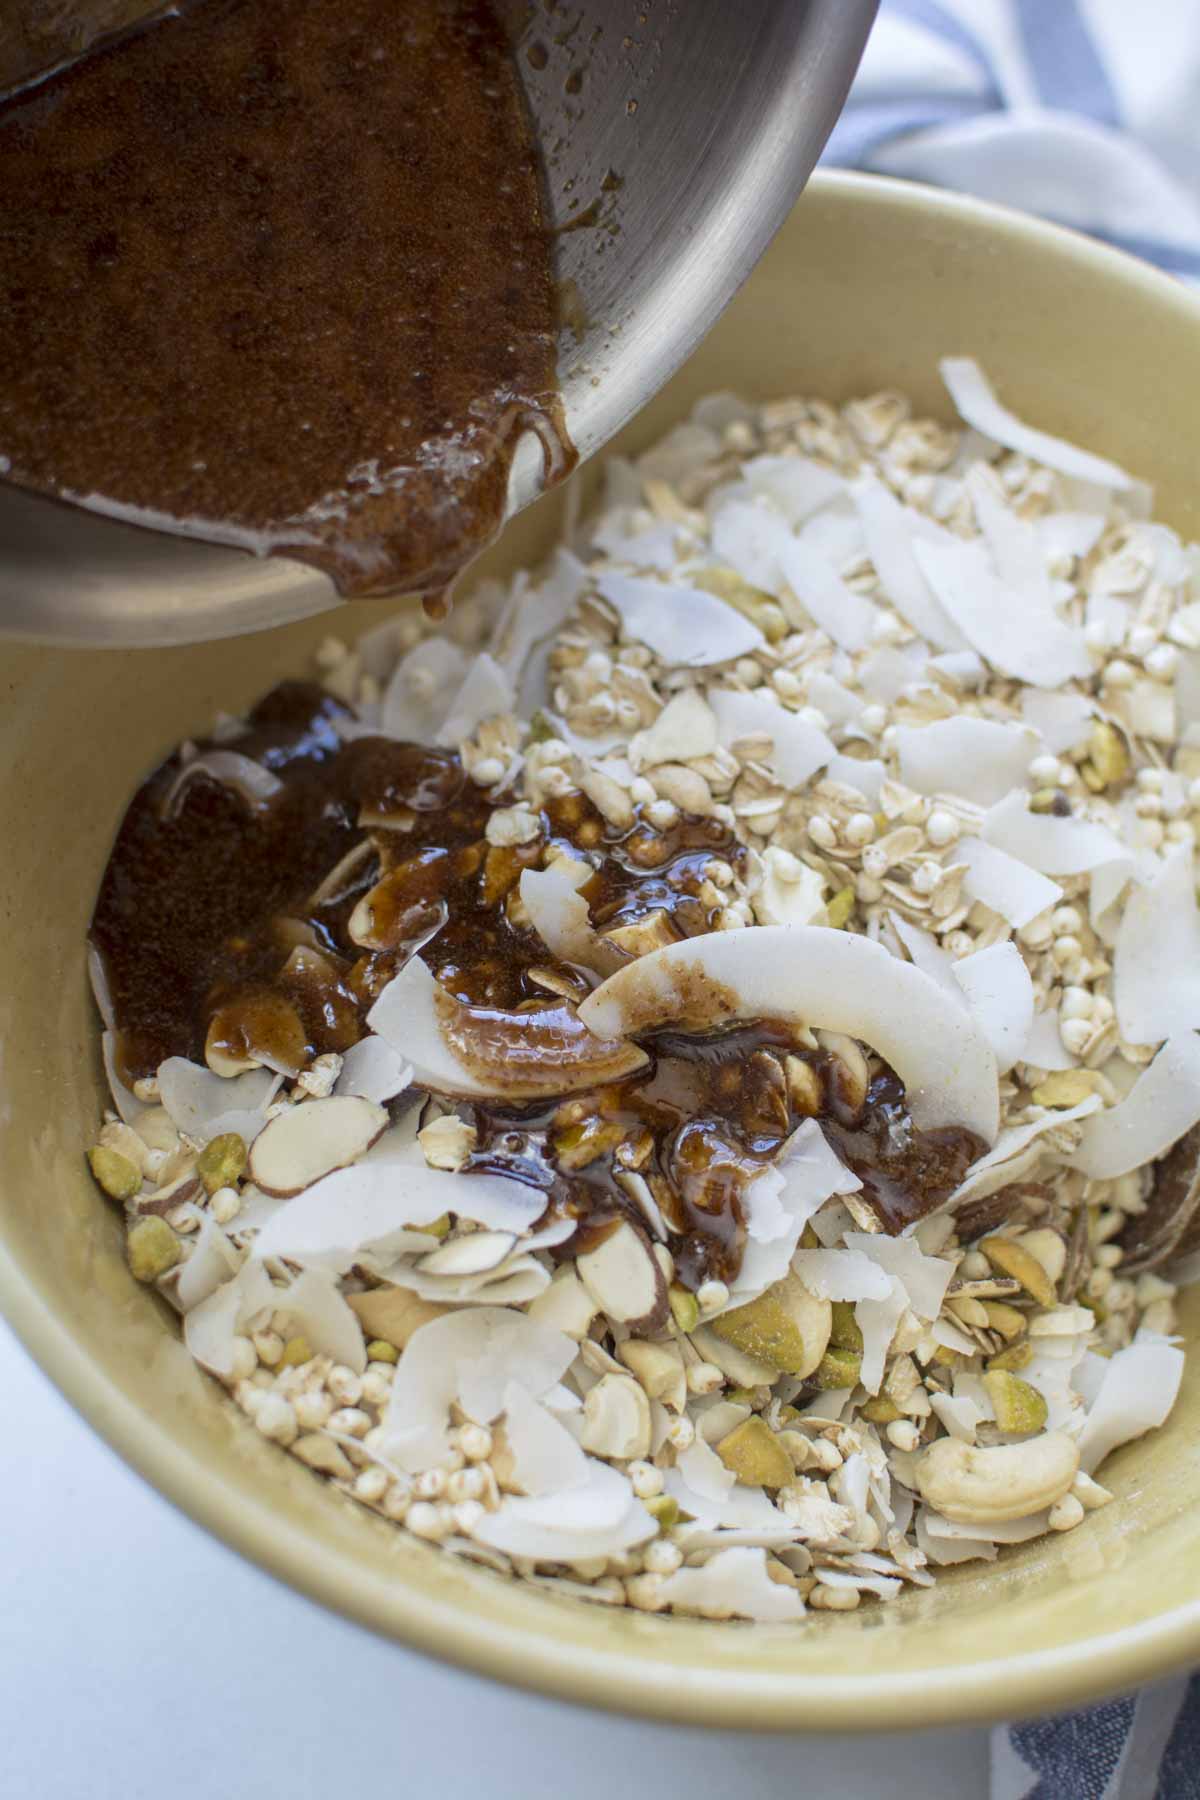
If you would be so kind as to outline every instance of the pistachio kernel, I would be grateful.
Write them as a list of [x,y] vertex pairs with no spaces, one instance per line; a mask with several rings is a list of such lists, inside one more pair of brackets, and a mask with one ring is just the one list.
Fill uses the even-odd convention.
[[177,1263],[181,1254],[180,1241],[164,1219],[152,1216],[139,1220],[128,1232],[126,1244],[128,1261],[131,1272],[138,1281],[145,1283],[154,1282]]
[[739,1484],[751,1487],[777,1489],[791,1483],[794,1473],[792,1462],[786,1450],[761,1417],[753,1416],[736,1427],[715,1445],[716,1453],[726,1468],[732,1472]]
[[839,1390],[854,1387],[861,1376],[862,1352],[830,1346],[822,1357],[812,1377],[817,1387],[824,1391]]
[[88,1151],[88,1159],[94,1178],[105,1193],[115,1200],[122,1201],[128,1200],[138,1193],[142,1185],[142,1176],[135,1164],[121,1153],[102,1145],[97,1145]]
[[891,1398],[881,1394],[870,1399],[859,1408],[859,1415],[870,1423],[884,1425],[896,1422],[904,1416],[899,1408]]
[[1045,1426],[1048,1414],[1046,1399],[1038,1390],[1011,1371],[990,1367],[982,1378],[995,1412],[997,1421],[1002,1430],[1015,1433],[1039,1431]]
[[1053,1307],[1057,1302],[1057,1293],[1044,1268],[1030,1252],[1011,1239],[998,1235],[981,1240],[979,1247],[993,1267],[1019,1281],[1021,1285],[1042,1307]]
[[395,1345],[381,1339],[373,1339],[366,1344],[366,1355],[368,1361],[395,1364],[399,1362],[399,1352]]
[[243,1138],[235,1133],[224,1133],[213,1138],[198,1155],[196,1169],[207,1193],[211,1196],[222,1187],[233,1186],[244,1174],[247,1164],[247,1150]]
[[667,1534],[681,1519],[681,1511],[677,1500],[671,1496],[664,1494],[646,1499],[642,1503],[657,1523],[660,1533]]
[[1090,761],[1103,786],[1112,786],[1122,781],[1128,774],[1130,765],[1128,752],[1121,734],[1110,722],[1099,720],[1093,724],[1089,740]]
[[828,926],[835,929],[844,929],[853,911],[856,897],[854,886],[846,886],[837,892],[827,904],[826,913]]
[[864,1345],[863,1335],[855,1317],[853,1301],[833,1301],[832,1306],[832,1320],[829,1342],[834,1348],[862,1352]]
[[672,1284],[669,1291],[669,1302],[672,1315],[676,1325],[681,1332],[687,1335],[694,1331],[700,1322],[699,1306],[694,1294],[677,1284]]
[[301,1366],[310,1361],[315,1353],[307,1338],[302,1335],[297,1335],[286,1342],[281,1361],[282,1366]]
[[989,1372],[995,1370],[1015,1372],[1025,1367],[1031,1362],[1033,1355],[1033,1346],[1026,1341],[1009,1346],[989,1359],[987,1366]]

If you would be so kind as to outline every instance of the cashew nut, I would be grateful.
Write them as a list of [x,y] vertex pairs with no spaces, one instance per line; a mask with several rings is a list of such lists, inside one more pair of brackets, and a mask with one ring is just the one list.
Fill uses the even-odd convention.
[[918,1490],[925,1501],[953,1523],[987,1525],[1023,1518],[1051,1506],[1069,1490],[1078,1470],[1079,1454],[1075,1441],[1063,1432],[1052,1431],[1018,1444],[978,1447],[956,1439],[941,1439],[928,1448],[917,1463],[915,1473]]
[[584,1428],[580,1440],[584,1449],[598,1456],[625,1459],[649,1456],[652,1437],[652,1420],[649,1399],[639,1384],[629,1375],[607,1374],[589,1391],[584,1400]]

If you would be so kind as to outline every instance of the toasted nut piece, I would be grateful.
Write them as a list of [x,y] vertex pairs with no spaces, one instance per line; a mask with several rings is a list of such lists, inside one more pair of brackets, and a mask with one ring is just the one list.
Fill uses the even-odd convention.
[[652,1438],[652,1420],[649,1398],[638,1382],[628,1375],[606,1374],[590,1389],[584,1399],[584,1426],[580,1439],[583,1448],[597,1456],[622,1459],[643,1458],[650,1454]]
[[417,1138],[427,1165],[436,1169],[457,1173],[465,1166],[475,1148],[477,1137],[476,1128],[452,1113],[435,1119],[418,1131]]
[[322,1473],[342,1479],[349,1479],[354,1473],[353,1467],[341,1448],[333,1439],[322,1433],[311,1433],[299,1437],[291,1447],[293,1454],[310,1467]]
[[677,1284],[672,1284],[669,1293],[670,1310],[676,1325],[681,1332],[688,1335],[695,1330],[699,1322],[699,1305],[693,1293]]
[[378,1139],[390,1121],[385,1108],[360,1097],[346,1095],[312,1100],[292,1107],[270,1120],[255,1140],[249,1155],[249,1175],[263,1192],[273,1196],[291,1197],[330,1173],[357,1160]]
[[664,1494],[642,1501],[645,1508],[658,1523],[660,1533],[669,1533],[678,1521],[680,1516],[679,1503],[672,1497]]
[[1092,727],[1089,739],[1090,761],[1104,787],[1111,786],[1123,780],[1129,772],[1129,756],[1123,737],[1109,721],[1097,720]]
[[346,1296],[349,1304],[358,1317],[365,1333],[403,1350],[415,1331],[422,1325],[447,1313],[452,1309],[439,1303],[422,1300],[408,1288],[385,1286],[363,1293]]
[[180,1241],[165,1220],[157,1217],[140,1219],[130,1230],[127,1236],[126,1247],[130,1270],[137,1280],[146,1283],[155,1281],[177,1263],[181,1254]]
[[863,1335],[855,1317],[853,1301],[833,1301],[831,1305],[831,1328],[829,1342],[834,1348],[852,1350],[861,1353],[864,1347]]
[[879,1395],[871,1398],[859,1408],[859,1415],[871,1423],[884,1425],[898,1421],[903,1415],[894,1401],[885,1395]]
[[711,1327],[721,1338],[781,1372],[805,1377],[812,1374],[820,1363],[829,1342],[832,1319],[831,1302],[812,1295],[795,1275],[790,1273],[751,1302],[712,1319]]
[[235,1133],[224,1133],[210,1140],[197,1156],[196,1171],[210,1197],[221,1187],[233,1186],[245,1171],[247,1162],[246,1146],[241,1136]]
[[1011,1372],[989,1368],[982,1378],[1001,1430],[1008,1432],[1033,1432],[1041,1430],[1045,1426],[1048,1410],[1045,1398],[1037,1389]]
[[679,934],[672,925],[668,914],[663,909],[656,909],[635,920],[606,931],[602,935],[606,941],[636,958],[679,941]]
[[1032,1098],[1035,1104],[1051,1109],[1066,1109],[1079,1104],[1097,1091],[1096,1071],[1085,1069],[1067,1069],[1047,1074],[1045,1078],[1032,1092]]
[[608,1121],[593,1116],[556,1133],[552,1141],[555,1159],[561,1169],[576,1172],[616,1149],[626,1135],[626,1126],[619,1121]]
[[806,1117],[817,1117],[824,1106],[823,1088],[819,1074],[807,1060],[795,1055],[789,1055],[785,1059],[784,1066],[790,1105],[796,1113]]
[[812,1377],[818,1388],[828,1391],[852,1388],[858,1381],[861,1373],[862,1352],[829,1347],[825,1352]]
[[691,1343],[704,1359],[713,1364],[731,1381],[741,1387],[752,1388],[761,1385],[771,1385],[777,1378],[778,1372],[775,1367],[751,1355],[724,1339],[709,1326],[699,1326],[691,1335]]
[[551,1282],[527,1307],[529,1317],[578,1341],[584,1340],[599,1309],[597,1303],[572,1268],[564,1264],[556,1272]]
[[987,1525],[1025,1517],[1051,1506],[1070,1489],[1078,1468],[1079,1455],[1076,1443],[1063,1432],[1053,1431],[1017,1444],[981,1447],[950,1438],[940,1439],[924,1451],[915,1465],[915,1481],[923,1499],[953,1523]]
[[711,791],[705,778],[684,764],[660,764],[648,772],[648,777],[659,798],[670,801],[683,812],[698,816],[706,816],[712,813],[713,803]]
[[834,929],[844,929],[853,911],[856,897],[853,886],[846,886],[833,895],[826,907],[827,924]]
[[1020,1337],[1027,1329],[1027,1317],[1016,1308],[999,1301],[986,1300],[981,1302],[986,1318],[986,1329],[1000,1332],[1005,1339],[1012,1341]]
[[1033,1346],[1026,1340],[1010,1346],[989,1359],[987,1366],[988,1370],[999,1370],[1016,1372],[1025,1367],[1031,1362],[1033,1355]]
[[[865,1101],[870,1079],[870,1071],[864,1052],[856,1040],[844,1034],[820,1030],[817,1035],[820,1044],[833,1060],[831,1069],[833,1097],[838,1109],[850,1118],[857,1118]],[[837,896],[831,906],[836,906]]]
[[1048,1227],[1044,1227],[1021,1233],[1015,1241],[1032,1255],[1042,1266],[1051,1282],[1057,1286],[1063,1275],[1066,1263],[1067,1249],[1065,1240],[1060,1233]]
[[576,1271],[591,1296],[610,1320],[627,1325],[635,1335],[657,1331],[665,1322],[668,1310],[666,1281],[647,1237],[624,1219],[595,1246],[576,1257]]
[[576,759],[572,766],[572,774],[579,787],[608,823],[620,830],[626,830],[634,824],[635,810],[629,792],[609,775],[580,759]]
[[1051,1307],[1056,1304],[1057,1297],[1055,1287],[1040,1262],[1015,1240],[1000,1235],[982,1239],[978,1246],[995,1268],[1019,1281],[1021,1285],[1042,1306]]
[[118,1119],[106,1123],[99,1132],[98,1145],[116,1151],[133,1163],[140,1173],[145,1174],[148,1151],[145,1141],[133,1128]]
[[130,1199],[140,1191],[142,1184],[142,1176],[140,1170],[129,1158],[117,1151],[98,1144],[88,1152],[88,1158],[93,1176],[104,1192],[115,1200],[124,1201]]
[[785,1486],[793,1480],[794,1472],[791,1458],[761,1417],[753,1416],[741,1423],[716,1444],[716,1453],[742,1486],[776,1489]]
[[[680,1351],[674,1343],[657,1343],[631,1337],[617,1347],[618,1358],[633,1374],[650,1398],[659,1400],[676,1412],[682,1411],[687,1397],[685,1369]],[[533,1316],[535,1308],[531,1306],[528,1313]]]

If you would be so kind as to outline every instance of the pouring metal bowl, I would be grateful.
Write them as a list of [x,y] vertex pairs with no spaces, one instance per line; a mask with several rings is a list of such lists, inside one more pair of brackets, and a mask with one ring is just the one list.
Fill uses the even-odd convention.
[[[331,1496],[307,1470],[263,1442],[185,1355],[169,1313],[127,1275],[119,1222],[90,1184],[80,1151],[94,1132],[104,1098],[82,949],[89,908],[120,811],[139,776],[185,732],[202,730],[216,709],[246,705],[281,674],[300,671],[330,621],[313,619],[276,633],[142,654],[6,649],[0,743],[0,813],[6,929],[0,941],[0,1024],[5,1070],[0,1116],[0,1302],[28,1347],[94,1426],[165,1495],[246,1555],[320,1601],[389,1636],[507,1682],[633,1713],[720,1726],[857,1730],[1012,1717],[1131,1686],[1200,1655],[1200,1365],[1192,1363],[1166,1428],[1117,1454],[1104,1473],[1117,1498],[1075,1532],[1004,1552],[996,1563],[945,1571],[933,1590],[851,1615],[814,1617],[802,1627],[719,1624],[614,1611],[553,1597],[456,1562]],[[965,200],[886,181],[828,175],[815,181],[744,291],[671,386],[617,441],[625,452],[642,448],[707,390],[733,387],[762,398],[804,391],[837,399],[889,385],[911,393],[918,408],[948,415],[935,364],[948,350],[978,355],[1012,406],[1156,481],[1159,514],[1188,536],[1200,536],[1200,304],[1180,286],[1136,262],[1065,232]],[[563,501],[554,495],[516,521],[482,573],[506,573],[552,546]],[[363,605],[339,621],[348,632],[376,621],[382,609]],[[1194,1336],[1200,1305],[1186,1300],[1183,1329]]]
[[[684,360],[749,273],[801,190],[838,115],[876,10],[876,0],[787,0],[786,4],[729,5],[728,1],[573,0],[569,13],[502,0],[514,21],[515,55],[545,167],[545,196],[566,320],[559,346],[560,387],[569,435],[583,459],[609,439]],[[297,561],[264,559],[40,497],[0,482],[0,632],[75,644],[165,645],[243,633],[313,615],[338,604],[331,580]],[[161,0],[69,0],[49,11],[37,0],[22,0],[11,23],[0,20],[0,85],[161,8]],[[541,450],[530,433],[517,446],[507,500],[512,514],[541,492]]]

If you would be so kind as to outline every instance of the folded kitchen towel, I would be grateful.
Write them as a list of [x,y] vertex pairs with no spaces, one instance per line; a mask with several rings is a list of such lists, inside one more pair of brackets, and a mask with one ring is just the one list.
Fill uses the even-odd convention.
[[[1200,282],[1200,0],[904,0],[884,0],[848,103],[826,151],[826,162],[956,188],[1091,233],[1188,281]],[[992,1800],[1200,1800],[1200,1678],[1184,1675],[1068,1715],[998,1728],[991,1737]]]

